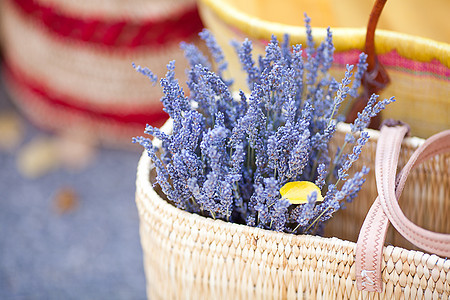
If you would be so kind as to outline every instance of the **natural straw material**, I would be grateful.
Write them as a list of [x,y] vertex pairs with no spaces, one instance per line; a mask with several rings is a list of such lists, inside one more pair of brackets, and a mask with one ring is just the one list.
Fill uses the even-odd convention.
[[[356,287],[355,266],[355,242],[363,219],[376,196],[373,172],[368,175],[365,187],[348,209],[337,213],[327,228],[332,228],[332,237],[328,238],[314,236],[284,234],[206,218],[180,210],[169,204],[154,190],[150,178],[153,165],[145,152],[138,165],[136,200],[140,218],[140,231],[149,299],[352,299],[361,298],[376,299],[426,298],[447,299],[450,295],[450,261],[434,255],[398,247],[403,242],[397,234],[391,233],[388,237],[388,245],[383,251],[382,269],[383,291],[380,295],[373,292],[359,292]],[[443,155],[430,161],[411,173],[400,204],[408,217],[419,225],[438,232],[450,232],[450,223],[445,215],[449,210],[450,180],[450,155]],[[370,165],[373,160],[378,131],[370,131],[371,137],[358,163]],[[409,158],[409,154],[424,141],[417,138],[408,138],[403,142],[400,166]],[[336,138],[342,138],[349,126],[339,126]],[[415,215],[419,215],[432,224],[424,224]],[[351,213],[343,218],[341,212]]]

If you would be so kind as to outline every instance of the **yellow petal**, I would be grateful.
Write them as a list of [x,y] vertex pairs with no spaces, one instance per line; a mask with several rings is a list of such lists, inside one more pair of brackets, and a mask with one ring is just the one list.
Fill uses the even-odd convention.
[[293,204],[303,204],[308,202],[307,200],[308,196],[315,191],[317,192],[317,198],[316,202],[320,202],[323,201],[323,196],[322,198],[321,192],[318,186],[311,182],[307,181],[297,181],[293,182],[289,182],[284,185],[280,190],[280,194],[285,198],[289,200]]

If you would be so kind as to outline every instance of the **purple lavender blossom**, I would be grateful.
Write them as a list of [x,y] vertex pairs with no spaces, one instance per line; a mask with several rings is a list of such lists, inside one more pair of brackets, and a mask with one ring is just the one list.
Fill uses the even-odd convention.
[[355,197],[362,187],[362,186],[365,181],[364,176],[367,175],[370,169],[364,166],[361,171],[355,173],[353,177],[345,182],[342,188],[336,195],[336,200],[340,202],[344,200],[348,201],[346,202],[351,202]]
[[[170,143],[170,136],[167,134],[163,132],[158,128],[156,128],[148,124],[147,123],[144,133],[155,137],[162,141],[163,144],[167,144]],[[145,147],[144,144],[143,146]]]
[[238,53],[240,61],[244,71],[247,73],[247,82],[250,89],[252,89],[254,84],[259,82],[259,72],[252,57],[252,52],[253,48],[252,43],[250,40],[246,39],[242,44],[242,46],[238,49]]
[[[198,111],[200,111],[203,115],[207,115],[214,116],[217,111],[217,106],[216,106],[214,93],[210,86],[208,82],[208,75],[211,73],[208,69],[201,65],[196,65],[189,71],[189,78],[188,85],[191,92],[191,98],[193,102],[195,102],[198,107]],[[205,118],[209,127],[213,126],[212,121],[214,117]]]
[[290,202],[283,198],[278,198],[274,204],[273,203],[273,207],[271,217],[271,222],[270,229],[280,232],[284,231],[288,217],[287,215],[288,209],[290,205]]
[[302,134],[296,145],[294,147],[290,155],[289,162],[288,160],[289,169],[286,176],[292,180],[294,180],[303,174],[303,170],[306,166],[309,161],[309,153],[311,147],[309,137],[310,135],[309,130],[306,129]]
[[225,59],[225,57],[222,50],[219,45],[218,45],[216,40],[209,30],[205,29],[203,29],[203,31],[199,33],[199,35],[205,42],[214,60],[217,65],[217,72],[219,77],[222,77],[222,73],[227,69],[228,64]]
[[315,213],[314,211],[315,218],[314,222],[313,227],[330,219],[336,211],[343,207],[343,200],[350,202],[354,199],[359,191],[360,191],[365,180],[363,176],[367,175],[370,169],[364,166],[361,171],[355,173],[355,175],[350,179],[346,181],[341,190],[337,190],[336,185],[331,185],[328,187],[328,191],[323,202],[315,207]]
[[302,107],[303,87],[304,64],[302,54],[303,53],[301,45],[294,45],[293,48],[291,63],[291,67],[294,72],[294,78],[293,78],[296,83],[297,87],[295,99],[296,101],[296,107]]
[[305,12],[304,15],[304,19],[307,37],[307,43],[306,41],[307,46],[307,50],[306,51],[308,56],[311,57],[312,57],[315,51],[315,45],[312,33],[311,22],[311,20]]
[[282,58],[283,58],[286,65],[286,66],[290,67],[292,62],[292,57],[290,43],[289,39],[290,39],[288,34],[284,34],[283,37],[283,41],[281,45]]
[[332,216],[335,211],[339,210],[340,206],[339,202],[336,198],[336,194],[338,191],[334,184],[330,184],[328,187],[328,190],[324,198],[324,201],[314,207],[314,213],[313,211],[314,216],[313,221],[309,225],[308,230],[312,228],[317,227],[319,223],[324,222],[332,217]]
[[348,85],[349,85],[351,81],[350,79],[352,75],[353,65],[348,65],[347,63],[346,70],[344,77],[339,85],[339,87],[333,101],[334,106],[329,117],[330,120],[334,118],[341,104],[345,99],[348,95],[349,89]]
[[217,126],[213,129],[209,129],[203,136],[203,139],[200,144],[200,148],[203,156],[204,156],[207,163],[210,167],[211,171],[224,176],[229,170],[224,169],[227,164],[227,156],[226,147],[227,139],[229,136],[229,130],[222,126]]
[[338,180],[345,180],[348,176],[347,172],[355,161],[359,158],[360,154],[361,154],[362,148],[366,143],[369,137],[369,134],[365,131],[363,131],[360,138],[358,139],[356,144],[353,148],[352,154],[348,155],[348,158],[339,169],[338,172]]
[[238,120],[243,116],[244,116],[248,108],[247,98],[246,97],[245,93],[241,90],[240,89],[239,94],[240,99],[239,104],[235,104],[235,106],[238,108],[234,111],[238,114],[237,120]]
[[306,78],[306,82],[308,89],[309,94],[314,93],[314,85],[318,76],[318,71],[321,61],[323,61],[323,56],[322,54],[325,48],[326,48],[324,43],[321,43],[317,49],[315,49],[315,43],[313,39],[312,33],[312,29],[310,23],[311,19],[310,19],[305,12],[304,16],[305,26],[307,35],[307,39],[306,43],[307,45],[306,50],[307,60],[305,66],[306,71],[307,69]]
[[231,174],[236,175],[241,174],[241,170],[244,162],[246,154],[244,149],[244,145],[245,144],[241,143],[235,146],[233,154],[231,156]]
[[[304,159],[307,155],[309,147],[309,142],[307,138],[303,139],[299,142],[299,133],[293,125],[294,124],[286,124],[286,125],[279,127],[276,132],[269,136],[267,148],[268,161],[268,165],[283,185],[286,181],[300,173],[305,163]],[[294,154],[290,154],[294,148]],[[306,137],[309,133],[304,133]]]
[[198,145],[199,141],[202,137],[204,125],[204,118],[199,112],[195,111],[188,111],[183,114],[184,117],[180,120],[178,129],[179,129],[177,133],[172,135],[172,138],[170,142],[170,146],[167,148],[173,153],[174,153],[187,149],[194,152]]
[[241,107],[234,105],[234,100],[226,84],[218,75],[199,65],[196,65],[191,71],[189,84],[191,91],[191,98],[198,106],[198,110],[207,115],[211,115],[206,119],[209,127],[214,126],[214,119],[217,113],[219,112],[224,114],[225,124],[227,128],[231,128],[235,126],[238,117],[240,117],[239,112]]
[[[353,144],[356,140],[353,134],[351,133],[346,133],[344,140],[345,143],[349,144]],[[338,149],[338,154],[340,150],[341,149]]]
[[[214,197],[214,193],[199,187],[197,178],[194,177],[189,179],[187,183],[189,190],[192,194],[196,202],[199,206],[199,210],[202,212],[209,212],[211,216],[215,218],[215,214],[214,213],[217,209],[217,205]],[[208,178],[202,186],[205,187],[212,187],[211,182],[215,180],[212,178],[214,174],[208,174]],[[208,182],[208,185],[205,183]]]
[[224,180],[220,182],[219,191],[219,198],[220,200],[218,206],[219,204],[218,210],[219,214],[223,216],[225,219],[229,220],[230,217],[233,210],[234,199],[233,198],[233,189],[231,184],[225,180]]
[[[333,59],[334,47],[330,28],[324,41],[315,48],[309,16],[305,15],[307,38],[305,51],[299,44],[291,47],[286,34],[281,45],[273,35],[265,50],[265,55],[258,58],[258,65],[252,57],[252,43],[248,40],[235,46],[244,71],[247,73],[248,95],[239,90],[239,97],[233,98],[230,88],[231,81],[224,80],[222,75],[227,66],[223,53],[213,36],[206,30],[199,34],[205,42],[213,58],[217,72],[213,72],[212,65],[196,46],[185,43],[181,45],[191,66],[188,75],[189,96],[185,95],[175,78],[175,62],[168,63],[166,76],[160,80],[164,95],[161,100],[165,110],[173,120],[172,134],[167,134],[151,126],[146,127],[145,133],[162,140],[161,146],[157,149],[148,138],[138,137],[133,140],[144,147],[154,164],[156,172],[156,182],[169,201],[178,207],[201,215],[273,230],[295,233],[316,233],[331,216],[347,202],[353,200],[364,182],[363,176],[369,171],[365,168],[349,177],[351,166],[360,156],[369,135],[364,130],[371,119],[395,99],[391,98],[379,101],[377,96],[372,96],[367,105],[351,126],[351,133],[346,135],[344,144],[336,154],[330,154],[329,143],[335,132],[337,123],[342,117],[338,112],[341,105],[349,95],[355,98],[367,66],[365,54],[361,53],[353,83],[350,89],[353,66],[347,65],[345,75],[340,84],[328,74]],[[299,180],[315,182],[325,195],[324,200],[317,204],[317,193],[309,195],[307,204],[293,204],[280,196],[279,188],[286,183]],[[149,69],[133,66],[141,73],[156,81],[156,77]],[[352,145],[351,153],[345,146]]]
[[201,65],[211,70],[212,68],[211,64],[208,59],[198,48],[198,47],[191,43],[181,42],[180,47],[184,52],[185,58],[189,61],[191,68],[197,65]]
[[192,178],[201,178],[203,172],[202,163],[200,159],[193,153],[187,150],[184,150],[179,153],[174,154],[172,157],[172,162],[167,165],[167,169],[171,179],[173,188],[178,194],[177,204],[184,209],[191,212],[198,212],[198,203],[192,203],[190,200],[192,196],[189,190],[189,186],[188,181]]
[[264,59],[264,64],[266,68],[270,66],[273,63],[278,63],[282,58],[282,52],[277,39],[276,36],[272,35],[270,42],[268,44],[265,49],[266,55]]
[[357,117],[351,125],[350,124],[352,133],[356,133],[362,131],[365,127],[366,129],[369,123],[370,123],[372,111],[375,104],[376,103],[379,96],[375,94],[372,94],[372,95],[369,99],[366,106],[365,107],[362,112],[357,112]]
[[324,163],[320,163],[317,169],[317,177],[315,183],[321,190],[324,185],[325,185],[325,180],[328,173],[326,166]]
[[[297,228],[303,229],[301,230],[302,232],[305,228],[310,222],[314,217],[315,213],[314,214],[314,209],[316,204],[317,194],[317,192],[314,192],[307,198],[308,202],[304,204],[300,205],[295,208],[294,209],[291,214],[291,219],[297,223],[296,229]],[[296,230],[294,228],[294,234]]]
[[322,73],[327,74],[327,73],[331,67],[333,62],[333,58],[334,50],[335,50],[332,38],[332,33],[330,27],[328,27],[327,30],[327,34],[326,38],[324,42],[324,48],[321,55],[322,56],[322,60],[321,65],[322,63],[322,67],[321,69]]
[[246,220],[246,224],[247,226],[256,227],[256,219],[255,215],[251,214],[250,216],[249,214]]
[[263,183],[256,184],[254,193],[252,197],[255,204],[254,208],[257,214],[257,226],[261,228],[272,229],[278,231],[282,231],[285,229],[285,225],[287,221],[287,211],[290,204],[287,200],[280,198],[279,189],[280,188],[279,183],[274,177],[264,178]]
[[380,113],[384,108],[385,110],[385,106],[393,102],[395,102],[395,98],[393,97],[388,98],[390,99],[385,99],[376,103],[374,106],[370,116],[373,117]]
[[366,62],[367,58],[367,54],[363,53],[362,52],[359,56],[359,60],[357,64],[357,71],[355,72],[353,84],[351,89],[348,94],[355,98],[358,96],[358,90],[361,85],[361,81],[367,69],[368,65]]
[[372,94],[368,101],[366,106],[362,112],[357,112],[357,117],[354,122],[350,124],[352,133],[360,132],[365,129],[369,125],[371,118],[377,115],[390,103],[395,102],[395,98],[393,97],[381,101],[377,101],[379,96],[375,94]]
[[154,87],[155,86],[158,80],[158,78],[151,70],[146,67],[144,67],[144,68],[139,65],[136,65],[133,61],[132,66],[137,72],[138,72],[144,75],[149,78],[149,79],[152,83]]
[[160,80],[161,86],[163,89],[164,96],[160,99],[164,106],[164,111],[168,113],[170,117],[174,120],[176,127],[177,122],[180,118],[182,111],[187,111],[191,109],[189,104],[188,99],[185,95],[183,89],[179,85],[178,81],[175,77],[175,61],[171,61],[167,66],[168,72],[166,73],[166,77]]
[[147,151],[148,155],[152,160],[155,166],[157,173],[156,181],[160,186],[164,194],[167,196],[168,200],[174,203],[178,206],[179,201],[178,200],[179,198],[177,192],[173,189],[169,183],[169,174],[161,161],[157,156],[154,148],[151,142],[148,138],[142,137],[137,137],[133,139],[133,142],[141,144]]
[[[305,69],[309,72],[306,73],[306,83],[308,87],[308,92],[311,93],[309,94],[314,93],[315,88],[314,85],[318,76],[318,71],[319,67],[320,57],[315,56],[317,57],[310,56],[308,52],[308,47],[307,50],[307,61],[305,65]],[[318,51],[322,51],[324,50],[319,48]],[[323,48],[324,46],[322,43],[321,47]]]

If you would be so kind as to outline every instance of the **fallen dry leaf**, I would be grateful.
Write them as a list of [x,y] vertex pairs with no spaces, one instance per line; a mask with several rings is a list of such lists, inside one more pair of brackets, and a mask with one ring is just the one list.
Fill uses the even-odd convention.
[[54,140],[48,137],[44,137],[40,136],[35,138],[30,142],[22,147],[19,151],[17,158],[17,166],[20,173],[26,177],[31,178],[36,178],[45,174],[57,168],[60,163],[58,156],[58,150],[54,141]]
[[24,126],[20,116],[16,113],[12,111],[0,112],[0,150],[5,151],[14,151],[23,140],[24,136]]
[[70,170],[80,170],[85,168],[91,163],[95,156],[97,150],[93,143],[89,140],[85,138],[72,135],[63,135],[55,138],[55,142],[57,149],[58,153],[58,157],[61,163],[61,165]]
[[68,213],[73,211],[78,207],[79,203],[79,198],[77,194],[73,188],[68,187],[64,187],[60,189],[59,189],[56,194],[54,198],[54,205],[55,209],[58,214],[63,214]]

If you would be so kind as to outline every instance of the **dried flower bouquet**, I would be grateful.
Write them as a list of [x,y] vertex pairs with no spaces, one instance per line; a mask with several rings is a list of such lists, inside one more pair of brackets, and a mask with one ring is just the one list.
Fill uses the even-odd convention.
[[[265,56],[260,56],[257,64],[252,55],[252,43],[246,39],[241,45],[235,44],[243,69],[247,72],[248,95],[241,90],[236,98],[230,90],[233,81],[223,78],[227,65],[223,54],[212,35],[206,30],[200,33],[214,59],[215,73],[212,65],[196,46],[189,44],[181,44],[191,65],[187,84],[191,93],[187,97],[174,76],[175,62],[169,62],[167,76],[159,80],[165,96],[161,100],[166,111],[173,121],[173,131],[169,134],[151,126],[146,126],[145,133],[161,140],[161,148],[155,147],[150,139],[145,137],[136,137],[134,141],[144,146],[153,162],[157,173],[156,181],[169,202],[186,211],[241,224],[290,233],[320,234],[324,223],[346,202],[352,201],[360,190],[369,169],[364,167],[349,177],[348,172],[353,163],[359,158],[361,151],[369,136],[365,129],[372,118],[393,101],[394,97],[379,101],[377,95],[372,95],[367,105],[351,126],[351,132],[346,135],[344,143],[335,154],[329,152],[329,143],[336,129],[336,124],[345,118],[339,114],[339,109],[346,98],[357,96],[363,74],[367,67],[365,54],[361,53],[351,85],[353,66],[348,64],[341,83],[330,76],[329,70],[332,65],[334,48],[330,28],[324,41],[316,48],[311,31],[310,20],[305,14],[305,23],[308,37],[305,50],[300,44],[290,47],[287,35],[281,44],[274,36],[267,46]],[[149,77],[155,84],[158,80],[149,69],[134,65],[136,70]]]

